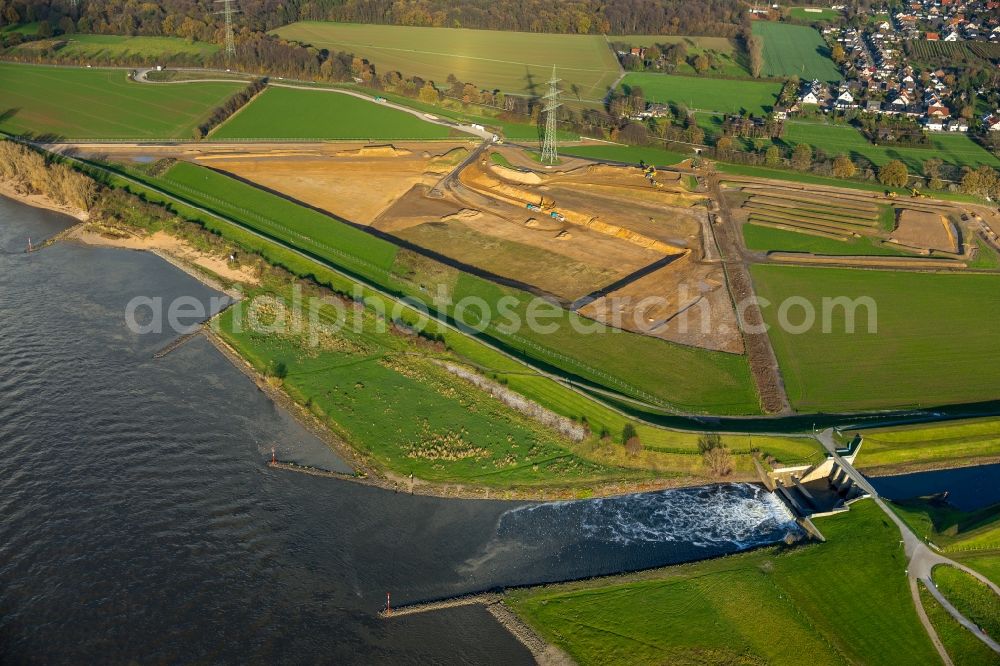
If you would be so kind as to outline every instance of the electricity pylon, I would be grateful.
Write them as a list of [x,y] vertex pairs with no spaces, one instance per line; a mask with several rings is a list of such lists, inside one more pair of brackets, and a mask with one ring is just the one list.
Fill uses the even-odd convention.
[[541,159],[542,163],[554,164],[558,163],[557,140],[557,110],[561,105],[559,98],[560,91],[557,85],[560,81],[556,76],[556,69],[553,64],[552,76],[549,82],[549,88],[547,93],[544,97],[545,103],[543,110],[546,115],[545,131],[543,141]]
[[217,3],[223,3],[223,10],[215,13],[223,15],[225,20],[225,52],[228,59],[235,57],[235,45],[233,29],[233,14],[238,13],[239,10],[233,8],[233,0],[213,0]]

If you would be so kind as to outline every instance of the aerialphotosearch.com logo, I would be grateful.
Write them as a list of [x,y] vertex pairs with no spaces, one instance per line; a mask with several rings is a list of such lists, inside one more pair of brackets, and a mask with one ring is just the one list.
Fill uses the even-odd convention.
[[207,302],[189,295],[166,300],[162,297],[138,296],[127,302],[124,322],[134,334],[191,333],[211,317],[210,327],[218,331],[220,318],[213,315],[231,307],[231,331],[304,336],[307,345],[317,346],[324,337],[346,331],[361,332],[374,325],[376,333],[384,333],[391,327],[415,334],[425,331],[431,322],[442,322],[469,332],[481,333],[491,329],[509,337],[524,331],[545,335],[567,330],[583,335],[613,335],[626,330],[669,338],[671,334],[709,336],[731,333],[735,326],[745,335],[760,335],[772,329],[763,313],[773,311],[775,325],[787,334],[800,335],[811,332],[877,334],[877,303],[872,297],[823,297],[815,300],[796,295],[775,303],[765,298],[750,297],[735,303],[733,309],[716,307],[697,289],[682,283],[673,293],[640,297],[609,296],[572,303],[571,309],[586,307],[586,317],[567,310],[567,305],[537,296],[526,300],[507,294],[493,302],[474,295],[454,300],[445,285],[439,285],[429,304],[417,298],[390,299],[373,295],[357,285],[350,296],[303,296],[301,287],[295,284],[289,299],[266,294],[243,298],[238,289],[235,297],[213,296]]

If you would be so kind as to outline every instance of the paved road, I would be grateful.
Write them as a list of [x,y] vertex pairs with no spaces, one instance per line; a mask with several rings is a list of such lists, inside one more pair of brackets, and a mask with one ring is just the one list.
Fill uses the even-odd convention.
[[1000,597],[1000,588],[986,577],[964,565],[932,551],[910,528],[900,517],[885,504],[868,480],[838,453],[832,429],[827,429],[818,434],[818,439],[854,482],[870,495],[872,499],[897,526],[900,531],[904,547],[904,551],[908,558],[907,574],[913,599],[920,618],[943,660],[947,665],[952,663],[940,642],[934,629],[922,608],[917,583],[922,582],[953,618],[965,627],[995,652],[1000,655],[1000,644],[963,615],[941,595],[932,580],[931,574],[934,567],[940,565],[952,566],[971,575],[985,584]]

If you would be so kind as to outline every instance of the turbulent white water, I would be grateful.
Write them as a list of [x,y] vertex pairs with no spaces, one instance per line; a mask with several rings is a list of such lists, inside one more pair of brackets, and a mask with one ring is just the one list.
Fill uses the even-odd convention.
[[789,510],[777,497],[757,486],[742,483],[671,490],[612,498],[531,505],[510,510],[501,516],[498,531],[502,535],[524,535],[529,538],[547,536],[539,533],[539,528],[549,534],[553,528],[579,534],[583,540],[625,546],[641,543],[682,543],[704,548],[721,547],[742,549],[773,541],[786,533],[801,534],[800,530]]

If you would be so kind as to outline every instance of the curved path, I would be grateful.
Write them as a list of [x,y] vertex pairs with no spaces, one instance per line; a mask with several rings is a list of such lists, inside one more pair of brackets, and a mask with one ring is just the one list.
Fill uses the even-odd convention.
[[827,429],[818,434],[818,439],[855,484],[869,494],[871,498],[897,526],[900,531],[905,553],[908,558],[907,574],[912,597],[920,619],[945,664],[952,664],[922,606],[919,596],[918,581],[923,583],[931,593],[952,617],[1000,656],[1000,644],[958,611],[938,590],[932,580],[932,571],[935,566],[946,565],[962,570],[985,584],[1000,598],[1000,587],[979,573],[968,567],[931,550],[910,528],[900,517],[885,504],[869,481],[838,453],[832,429]]
[[[300,90],[341,94],[350,96],[393,109],[412,115],[427,123],[443,126],[477,136],[486,141],[492,141],[496,135],[483,128],[475,127],[470,124],[463,124],[441,118],[386,100],[379,102],[371,96],[356,91],[337,88],[326,88],[295,83],[278,82],[268,79],[268,87],[276,87]],[[136,69],[134,80],[139,83],[154,85],[211,82],[246,82],[246,79],[193,79],[189,80],[156,82],[148,80],[149,68]],[[202,71],[215,71],[213,70],[198,70]]]

